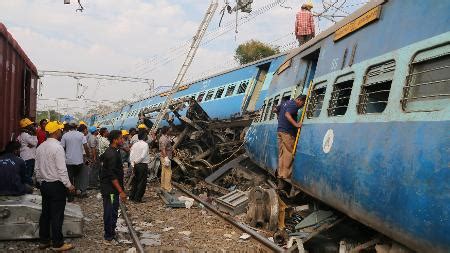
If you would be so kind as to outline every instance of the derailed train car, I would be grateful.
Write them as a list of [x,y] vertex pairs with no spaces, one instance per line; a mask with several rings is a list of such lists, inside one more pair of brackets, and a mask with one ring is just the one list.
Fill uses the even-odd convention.
[[274,76],[264,103],[265,109],[259,121],[252,124],[246,136],[246,150],[251,159],[264,168],[274,173],[277,167],[277,119],[271,108],[281,103],[285,94],[304,94],[312,82],[311,98],[295,154],[292,184],[317,199],[418,252],[450,252],[450,187],[449,153],[450,85],[450,2],[437,0],[423,1],[377,0],[369,3],[290,54]]
[[24,51],[8,31],[4,25],[0,22],[0,148],[4,147],[6,143],[17,136],[19,129],[18,121],[22,118],[27,117],[34,120],[36,116],[36,108],[37,86],[38,74],[35,66],[26,55]]

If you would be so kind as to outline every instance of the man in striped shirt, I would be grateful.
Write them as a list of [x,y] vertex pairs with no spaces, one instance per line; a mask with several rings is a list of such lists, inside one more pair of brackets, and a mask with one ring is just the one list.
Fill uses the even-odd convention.
[[311,39],[315,36],[315,29],[313,17],[311,10],[313,7],[312,3],[308,2],[301,6],[301,10],[296,14],[295,33],[295,34],[300,46],[305,43]]

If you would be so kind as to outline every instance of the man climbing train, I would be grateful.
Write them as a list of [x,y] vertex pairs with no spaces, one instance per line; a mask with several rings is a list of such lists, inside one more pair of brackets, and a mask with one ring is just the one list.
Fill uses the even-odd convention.
[[278,148],[278,167],[277,171],[278,185],[278,190],[283,190],[285,186],[284,181],[286,179],[291,179],[292,173],[293,152],[295,143],[295,139],[297,134],[298,128],[302,128],[302,123],[298,122],[297,123],[298,111],[301,107],[302,108],[305,103],[306,99],[306,95],[299,95],[296,99],[287,101],[283,103],[277,108],[278,114],[278,126],[277,130]]

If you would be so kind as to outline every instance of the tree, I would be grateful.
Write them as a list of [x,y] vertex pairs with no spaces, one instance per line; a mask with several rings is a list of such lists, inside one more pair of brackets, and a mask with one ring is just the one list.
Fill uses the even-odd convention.
[[47,111],[38,111],[37,114],[36,121],[38,122],[43,119],[49,119],[52,121],[58,120],[59,121],[61,119],[62,115],[61,113],[57,112],[54,110],[49,110]]
[[235,52],[235,57],[234,55],[235,60],[239,62],[241,65],[256,61],[267,57],[271,56],[280,52],[278,47],[274,47],[268,44],[255,40],[250,40],[238,46]]

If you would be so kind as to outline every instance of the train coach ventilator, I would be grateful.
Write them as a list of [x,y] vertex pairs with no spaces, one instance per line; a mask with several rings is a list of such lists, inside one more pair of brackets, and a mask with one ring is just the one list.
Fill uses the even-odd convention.
[[[40,195],[26,194],[28,195],[16,196],[0,196],[0,240],[11,240],[34,239],[39,238],[39,221],[42,208],[42,199]],[[72,203],[67,203],[64,214],[64,221],[62,229],[63,235],[65,237],[79,237],[83,236],[84,217],[82,212],[80,206]]]

